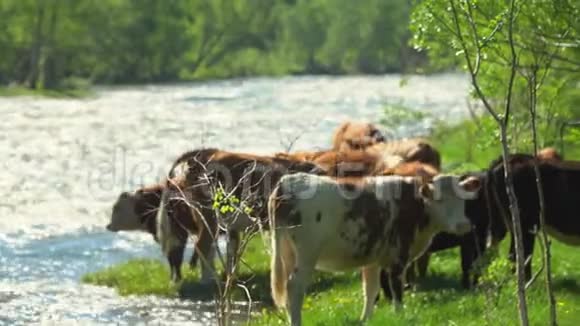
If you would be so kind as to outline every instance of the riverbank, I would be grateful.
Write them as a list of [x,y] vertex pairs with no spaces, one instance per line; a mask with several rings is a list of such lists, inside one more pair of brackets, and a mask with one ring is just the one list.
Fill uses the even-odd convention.
[[32,89],[21,87],[0,87],[0,97],[6,97],[29,96],[37,97],[58,98],[85,98],[90,97],[95,95],[95,92],[90,89]]

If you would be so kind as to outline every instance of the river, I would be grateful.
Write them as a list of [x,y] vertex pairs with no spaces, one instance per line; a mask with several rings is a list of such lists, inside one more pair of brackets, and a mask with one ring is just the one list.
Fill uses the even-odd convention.
[[[95,97],[83,99],[54,99],[27,97],[0,98],[0,186],[3,190],[0,200],[0,325],[154,324],[211,323],[211,308],[205,303],[150,297],[119,297],[113,289],[80,284],[81,275],[130,259],[145,257],[162,259],[160,250],[149,235],[137,233],[110,233],[105,230],[113,201],[119,193],[159,179],[166,171],[173,159],[186,150],[206,146],[236,151],[267,153],[282,150],[297,137],[293,149],[328,148],[333,128],[346,119],[378,121],[385,103],[401,103],[448,121],[465,117],[468,80],[464,75],[445,74],[426,77],[410,76],[402,88],[399,75],[380,76],[256,78],[157,86],[99,87]],[[396,136],[404,136],[429,126],[403,126],[391,132]]]

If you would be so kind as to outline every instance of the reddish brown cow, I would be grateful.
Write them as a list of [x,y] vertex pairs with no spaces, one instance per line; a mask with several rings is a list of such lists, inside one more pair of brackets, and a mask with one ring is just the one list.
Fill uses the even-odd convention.
[[415,161],[432,165],[437,169],[441,169],[441,157],[439,152],[426,140],[418,138],[413,138],[411,139],[405,139],[376,144],[371,146],[366,149],[367,152],[375,153],[377,155],[382,155],[397,156],[401,158],[403,162],[413,162]]
[[383,143],[378,143],[368,147],[364,150],[354,150],[350,149],[338,151],[334,150],[320,151],[312,152],[302,151],[291,153],[276,153],[274,157],[312,162],[317,164],[328,171],[329,175],[342,176],[367,176],[380,174],[383,169],[391,168],[396,166],[403,162],[416,162],[428,164],[438,170],[441,168],[441,161],[439,152],[431,145],[423,139],[409,139]]
[[383,158],[377,154],[364,151],[356,151],[350,150],[346,151],[342,151],[326,150],[328,151],[308,152],[280,153],[276,153],[275,157],[314,163],[326,171],[327,175],[343,177],[354,177],[376,175],[386,168]]
[[333,135],[333,145],[332,149],[337,151],[358,150],[364,149],[375,144],[384,142],[385,140],[384,136],[376,126],[370,123],[356,122],[352,122],[348,121],[341,124],[335,131]]

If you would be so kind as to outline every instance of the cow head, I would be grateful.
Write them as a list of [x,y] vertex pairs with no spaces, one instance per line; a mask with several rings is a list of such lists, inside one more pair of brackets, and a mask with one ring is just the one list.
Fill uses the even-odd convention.
[[114,232],[121,231],[133,231],[138,230],[147,231],[146,223],[149,218],[154,218],[158,205],[159,207],[161,189],[140,189],[133,193],[124,192],[120,194],[117,200],[113,206],[110,224],[106,225],[107,230]]
[[357,122],[345,122],[334,132],[333,141],[333,149],[342,151],[347,150],[363,150],[374,144],[385,142],[385,137],[377,127],[371,123]]
[[442,231],[460,235],[467,233],[471,230],[471,224],[465,215],[465,200],[475,198],[481,185],[479,178],[472,176],[461,180],[458,176],[446,175],[437,175],[430,183],[427,179],[422,180],[419,190],[420,195],[425,204],[426,210],[433,225]]

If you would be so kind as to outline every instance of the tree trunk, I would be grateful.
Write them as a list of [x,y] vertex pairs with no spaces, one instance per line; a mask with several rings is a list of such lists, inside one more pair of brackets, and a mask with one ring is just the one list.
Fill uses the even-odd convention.
[[[551,243],[546,233],[545,226],[545,207],[544,194],[542,184],[542,179],[537,160],[534,160],[534,169],[538,194],[539,206],[540,210],[539,214],[540,226],[540,236],[541,240],[544,244],[543,257],[546,274],[545,284],[548,297],[550,312],[550,325],[555,326],[557,325],[557,318],[556,303],[552,285],[551,258]],[[528,81],[529,94],[530,98],[529,106],[530,110],[532,129],[532,138],[534,149],[534,156],[537,156],[538,151],[538,147],[536,123],[537,94],[536,92],[537,82],[536,78],[537,70],[534,70]]]
[[56,42],[56,33],[58,20],[59,6],[59,0],[53,0],[50,13],[49,24],[46,40],[47,44],[43,53],[43,57],[41,61],[41,75],[39,79],[40,83],[47,89],[53,89],[57,87],[57,69],[56,64],[57,62],[55,56],[57,47]]
[[36,14],[34,24],[34,28],[30,53],[29,72],[28,71],[27,83],[28,87],[32,89],[36,89],[40,86],[38,82],[39,80],[39,71],[41,59],[43,44],[43,36],[42,29],[44,21],[45,13],[45,6],[46,2],[43,0],[36,0]]
[[525,263],[526,257],[524,257],[523,242],[520,214],[517,198],[515,192],[512,173],[508,158],[509,158],[509,152],[506,126],[504,123],[500,123],[500,128],[504,169],[504,173],[506,190],[509,202],[509,206],[512,220],[512,230],[514,241],[516,256],[517,289],[518,301],[518,305],[520,317],[520,324],[523,326],[529,326],[527,304],[525,292],[526,279],[525,274]]

